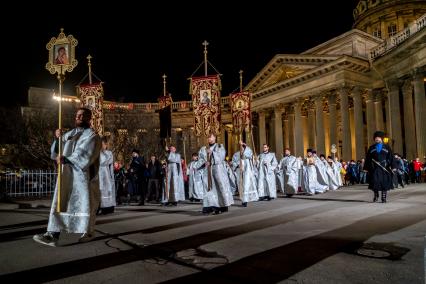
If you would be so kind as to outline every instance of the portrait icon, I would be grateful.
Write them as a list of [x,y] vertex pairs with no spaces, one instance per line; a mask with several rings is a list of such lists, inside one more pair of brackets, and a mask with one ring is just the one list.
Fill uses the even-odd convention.
[[205,104],[210,105],[211,101],[211,90],[207,89],[205,90],[200,90],[200,102],[201,104]]
[[236,109],[240,111],[244,109],[245,104],[243,100],[238,100],[236,103]]
[[70,61],[69,58],[69,45],[67,44],[59,44],[54,46],[54,59],[53,61],[55,65],[68,65]]
[[86,107],[92,110],[94,110],[96,105],[95,104],[95,97],[93,96],[88,96],[85,101],[86,103],[85,102]]

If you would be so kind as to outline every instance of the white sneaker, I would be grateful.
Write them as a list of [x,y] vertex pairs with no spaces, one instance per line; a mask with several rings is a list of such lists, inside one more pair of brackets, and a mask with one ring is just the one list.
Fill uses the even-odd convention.
[[58,238],[53,237],[51,233],[49,232],[44,233],[46,234],[37,234],[33,236],[33,240],[39,243],[50,246],[55,247],[57,246]]
[[82,234],[82,235],[79,240],[80,243],[83,243],[88,242],[94,239],[95,237],[95,235],[93,234],[86,233]]

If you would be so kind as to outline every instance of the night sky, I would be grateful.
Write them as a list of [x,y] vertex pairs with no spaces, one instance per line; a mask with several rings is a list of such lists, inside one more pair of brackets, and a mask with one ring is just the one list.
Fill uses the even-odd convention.
[[[354,0],[338,1],[280,1],[260,1],[255,5],[248,5],[246,1],[200,1],[196,4],[169,3],[150,3],[150,8],[136,8],[134,4],[118,1],[109,5],[102,4],[102,10],[94,4],[79,5],[73,1],[61,2],[57,1],[43,7],[27,6],[25,10],[18,6],[2,12],[13,14],[14,20],[0,19],[2,27],[2,38],[3,72],[1,96],[3,105],[25,104],[28,88],[32,86],[48,88],[57,88],[57,80],[44,67],[48,58],[48,52],[45,47],[51,37],[57,37],[62,26],[66,35],[71,34],[79,41],[76,51],[78,65],[72,73],[67,73],[65,88],[72,91],[87,72],[86,56],[90,53],[93,57],[93,72],[104,81],[106,99],[128,102],[142,102],[155,101],[162,93],[162,73],[168,74],[168,90],[175,100],[190,100],[187,78],[191,75],[203,60],[203,39],[209,42],[209,61],[222,73],[223,95],[227,95],[239,86],[238,70],[244,69],[244,84],[248,83],[268,62],[276,53],[299,53],[350,30],[353,23],[352,11],[358,1]],[[34,12],[36,8],[46,13]],[[67,3],[63,7],[57,3]],[[137,5],[143,7],[143,1]],[[243,5],[237,8],[237,2]]]

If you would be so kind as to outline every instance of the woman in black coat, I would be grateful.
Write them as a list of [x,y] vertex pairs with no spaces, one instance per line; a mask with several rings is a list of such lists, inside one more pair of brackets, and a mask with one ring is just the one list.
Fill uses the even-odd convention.
[[368,150],[366,159],[365,163],[366,169],[370,178],[369,181],[369,189],[373,190],[374,194],[373,202],[377,201],[379,196],[378,191],[382,191],[381,201],[386,204],[387,191],[393,188],[393,172],[391,168],[392,166],[393,156],[391,148],[387,145],[383,143],[384,133],[381,131],[375,131],[374,136],[375,144],[371,145]]

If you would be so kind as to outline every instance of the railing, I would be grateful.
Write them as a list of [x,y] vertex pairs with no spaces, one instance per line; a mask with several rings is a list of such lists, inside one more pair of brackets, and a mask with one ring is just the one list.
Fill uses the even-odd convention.
[[426,13],[406,28],[400,32],[386,40],[381,44],[371,50],[370,55],[370,59],[374,59],[383,55],[390,51],[421,30],[426,26]]
[[[103,108],[109,110],[136,110],[144,112],[155,112],[159,107],[159,103],[118,103],[108,102],[103,104]],[[191,101],[177,101],[172,103],[172,111],[187,111],[192,110],[193,105]],[[223,108],[228,108],[230,103],[229,96],[222,96],[221,99],[221,104]]]
[[192,109],[192,101],[177,101],[172,103],[172,111],[188,111]]
[[3,193],[4,194],[10,197],[42,197],[51,196],[53,193],[56,185],[57,173],[49,170],[30,170],[26,171],[16,171],[18,172],[11,171],[4,173],[0,174],[0,188]]

